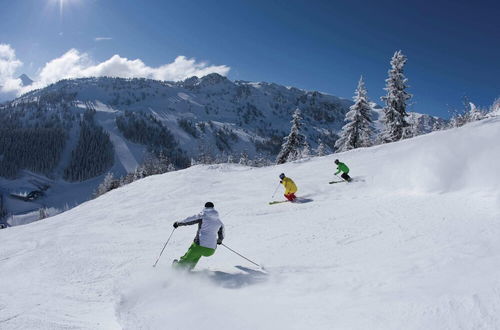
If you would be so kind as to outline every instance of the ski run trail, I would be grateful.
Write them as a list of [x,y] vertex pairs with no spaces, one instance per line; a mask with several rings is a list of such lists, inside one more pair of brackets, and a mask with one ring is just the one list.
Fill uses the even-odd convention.
[[[410,329],[500,329],[500,116],[455,129],[438,132],[395,143],[263,168],[252,168],[236,165],[195,166],[185,170],[149,177],[113,191],[59,215],[37,222],[0,231],[0,329]],[[174,233],[157,266],[151,267],[172,230],[172,222],[199,212],[206,201],[213,201],[226,227],[225,244],[265,267],[269,274],[263,274],[253,265],[221,246],[211,258],[202,258],[193,274],[171,271],[171,261],[183,254],[192,242],[197,226],[179,227]],[[294,179],[299,188],[297,195],[311,202],[268,204],[281,172]],[[333,179],[335,157],[348,164],[355,182],[328,185]],[[246,271],[235,266],[247,267],[258,271]],[[282,200],[282,187],[275,200]]]

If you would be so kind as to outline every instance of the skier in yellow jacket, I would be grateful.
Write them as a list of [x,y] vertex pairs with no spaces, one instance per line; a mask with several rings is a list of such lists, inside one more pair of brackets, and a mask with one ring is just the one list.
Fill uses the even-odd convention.
[[296,199],[295,192],[297,192],[297,187],[294,182],[291,178],[286,177],[284,173],[280,173],[279,178],[281,179],[280,183],[284,185],[285,191],[284,195],[288,200],[292,202]]

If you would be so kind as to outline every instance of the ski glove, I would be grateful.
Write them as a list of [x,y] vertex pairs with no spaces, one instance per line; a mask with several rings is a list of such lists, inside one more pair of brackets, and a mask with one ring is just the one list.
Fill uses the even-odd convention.
[[174,228],[177,228],[179,226],[178,222],[174,222],[173,225]]
[[222,243],[222,239],[218,239],[217,242],[218,245],[221,245]]

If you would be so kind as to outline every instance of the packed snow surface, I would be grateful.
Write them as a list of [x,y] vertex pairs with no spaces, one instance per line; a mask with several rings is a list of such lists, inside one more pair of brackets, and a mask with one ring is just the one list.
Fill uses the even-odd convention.
[[[500,329],[500,198],[498,186],[500,179],[500,118],[496,117],[471,124],[459,129],[433,133],[397,143],[265,168],[249,168],[236,165],[199,166],[144,179],[113,191],[62,214],[34,223],[0,231],[0,329],[391,329]],[[268,273],[242,271],[236,265],[259,269],[221,246],[212,257],[202,259],[193,274],[171,271],[170,262],[184,253],[195,234],[195,226],[176,229],[156,268],[151,267],[172,230],[172,222],[196,213],[209,200],[214,202],[226,226],[225,244],[264,266]],[[294,179],[299,188],[298,196],[313,200],[307,203],[268,204],[281,172]],[[350,166],[354,182],[332,184],[335,157]]]

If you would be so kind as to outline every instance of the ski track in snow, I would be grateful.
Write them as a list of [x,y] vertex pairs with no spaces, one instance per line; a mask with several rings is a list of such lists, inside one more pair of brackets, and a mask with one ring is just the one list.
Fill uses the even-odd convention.
[[[138,165],[137,161],[130,149],[125,139],[121,137],[116,126],[115,121],[114,115],[106,113],[100,113],[97,117],[101,125],[106,131],[109,135],[111,141],[115,149],[115,153],[123,167],[128,173],[134,172]],[[106,107],[106,106],[101,104],[101,107]]]
[[[0,277],[7,280],[0,290],[0,329],[11,329],[267,329],[500,329],[500,211],[498,187],[500,176],[497,169],[500,152],[500,120],[492,119],[458,129],[436,133],[397,143],[265,168],[249,168],[237,165],[195,166],[185,170],[149,177],[113,191],[57,216],[27,225],[0,230]],[[265,267],[267,275],[241,270],[233,266],[256,268],[220,245],[212,258],[202,258],[192,275],[170,269],[171,260],[183,254],[191,243],[196,230],[195,226],[176,229],[156,268],[152,266],[170,232],[174,221],[196,213],[208,199],[214,202],[226,227],[225,244]],[[298,196],[314,200],[309,203],[268,204],[281,171],[292,177],[299,187]],[[343,159],[350,167],[356,182],[332,185],[335,158]]]
[[134,172],[138,165],[137,161],[129,149],[125,141],[119,136],[113,132],[108,130],[109,136],[112,143],[116,151],[116,155],[117,155],[121,163],[125,169],[129,173]]

